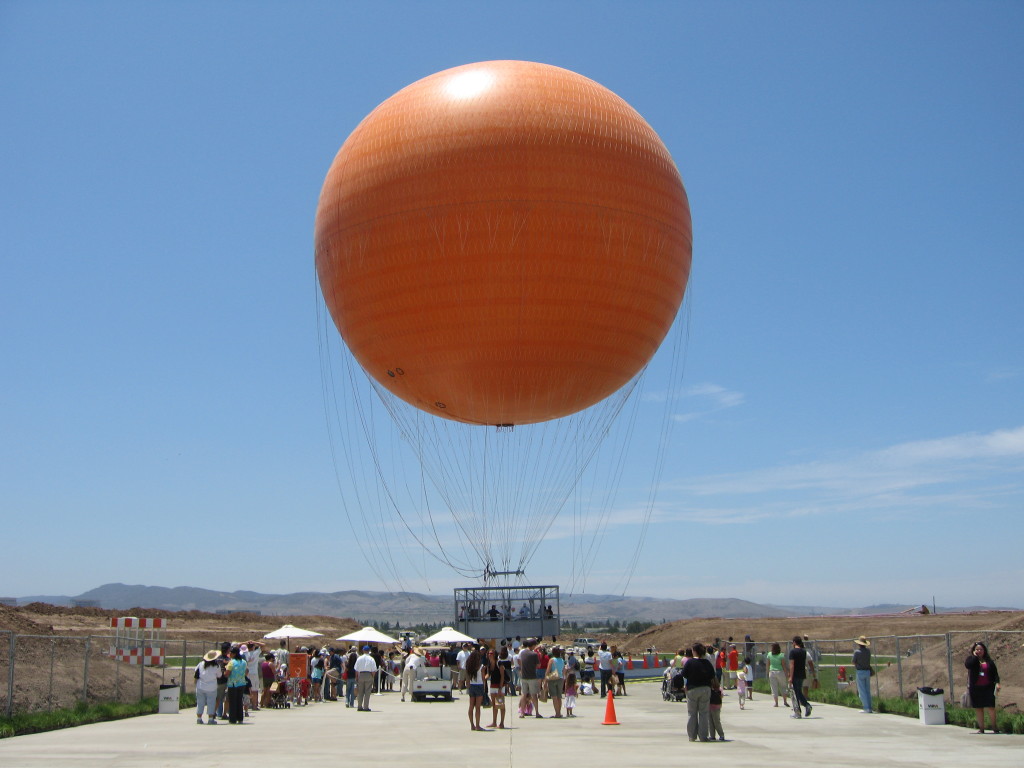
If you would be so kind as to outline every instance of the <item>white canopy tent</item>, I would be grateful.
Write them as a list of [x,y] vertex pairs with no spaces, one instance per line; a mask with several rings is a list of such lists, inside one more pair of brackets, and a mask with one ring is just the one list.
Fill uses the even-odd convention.
[[392,644],[399,642],[398,640],[387,635],[379,631],[372,627],[363,627],[363,628],[336,639],[344,641],[363,643]]
[[282,639],[289,640],[295,638],[309,638],[322,636],[322,633],[307,630],[296,627],[289,623],[274,631],[263,636],[266,639]]
[[451,627],[444,627],[434,634],[420,641],[423,644],[442,644],[453,643],[476,642],[475,638],[466,635],[458,631]]

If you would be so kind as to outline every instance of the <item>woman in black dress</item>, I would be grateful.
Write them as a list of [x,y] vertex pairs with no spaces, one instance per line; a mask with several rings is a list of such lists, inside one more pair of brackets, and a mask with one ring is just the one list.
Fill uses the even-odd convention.
[[965,666],[968,671],[968,690],[971,700],[971,704],[975,710],[978,729],[977,733],[984,733],[984,711],[988,710],[992,732],[997,732],[995,701],[995,696],[1000,687],[999,677],[995,662],[991,658],[984,643],[976,641],[971,650],[971,655],[966,659]]

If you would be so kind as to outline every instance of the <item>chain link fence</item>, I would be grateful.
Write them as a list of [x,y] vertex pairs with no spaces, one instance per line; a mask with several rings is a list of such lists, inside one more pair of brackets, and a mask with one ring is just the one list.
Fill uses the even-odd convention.
[[116,637],[105,635],[71,636],[45,636],[21,634],[0,630],[0,715],[10,718],[13,714],[74,708],[78,703],[122,702],[128,703],[158,696],[161,685],[175,684],[181,686],[181,693],[194,693],[193,669],[204,654],[213,647],[208,641],[168,640],[164,646],[163,665],[129,664],[110,655]]
[[[975,641],[984,642],[995,661],[1017,656],[1017,650],[1024,641],[1024,631],[989,630],[980,632],[955,631],[943,634],[869,637],[872,666],[876,673],[871,679],[874,697],[906,698],[916,696],[918,688],[942,688],[947,702],[956,703],[966,684],[965,662]],[[854,638],[829,640],[809,638],[804,642],[817,667],[816,674],[821,686],[827,688],[857,687],[852,655],[856,647]],[[771,642],[737,643],[740,659],[750,657],[755,679],[767,678],[765,656],[771,649]],[[792,647],[790,638],[777,640],[784,654]]]
[[[71,708],[80,702],[134,702],[159,695],[160,685],[181,685],[181,693],[194,693],[193,669],[204,654],[216,645],[207,640],[166,640],[162,666],[131,665],[110,656],[115,637],[106,635],[72,636],[46,636],[21,634],[0,630],[0,714],[10,718],[13,714]],[[995,660],[1014,658],[1024,639],[1024,632],[993,630],[981,632],[953,632],[931,635],[869,637],[875,674],[871,681],[875,697],[915,697],[918,687],[942,688],[947,702],[956,702],[967,678],[963,664],[975,641],[985,642]],[[806,644],[816,661],[818,680],[824,688],[856,687],[852,656],[854,639],[809,639]],[[772,642],[736,643],[741,658],[750,657],[755,679],[766,678],[765,657]],[[790,637],[778,640],[783,652],[788,651]]]

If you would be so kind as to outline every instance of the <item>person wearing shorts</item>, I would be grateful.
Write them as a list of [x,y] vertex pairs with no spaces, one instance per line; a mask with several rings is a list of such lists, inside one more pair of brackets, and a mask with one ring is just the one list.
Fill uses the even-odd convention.
[[[466,642],[456,656],[457,664],[459,670],[458,677],[458,688],[463,691],[468,683],[469,676],[466,669],[466,662],[472,651],[471,644]],[[455,687],[453,683],[453,688]]]
[[596,661],[593,647],[588,646],[586,657],[582,664],[581,678],[582,684],[593,684],[595,677],[595,673],[594,668]]
[[473,649],[466,660],[466,670],[469,681],[467,686],[469,702],[468,709],[468,715],[472,731],[479,731],[485,730],[480,724],[481,712],[485,689],[486,677],[486,669],[483,656],[479,649]]
[[504,729],[505,711],[505,688],[507,684],[507,668],[501,664],[497,651],[492,649],[488,651],[486,664],[488,687],[492,710],[492,723],[487,727]]
[[[531,704],[536,718],[542,718],[538,708],[539,704],[540,680],[536,678],[539,661],[538,655],[534,649],[536,644],[535,640],[531,639],[526,641],[526,648],[520,654],[522,694],[525,703]],[[525,716],[521,710],[520,714],[521,718]]]
[[559,647],[555,647],[549,660],[546,677],[549,696],[553,705],[555,718],[562,718],[561,712],[564,687],[565,669],[565,661],[562,656],[563,650]]

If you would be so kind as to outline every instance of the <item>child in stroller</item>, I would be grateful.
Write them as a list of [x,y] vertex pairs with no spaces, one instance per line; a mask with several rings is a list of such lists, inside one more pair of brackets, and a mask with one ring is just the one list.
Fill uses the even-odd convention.
[[662,691],[664,700],[678,702],[684,701],[686,697],[685,692],[685,679],[680,672],[670,667],[665,672],[663,676]]
[[270,702],[269,706],[272,708],[290,708],[289,694],[289,685],[287,679],[283,679],[274,682],[270,686]]

